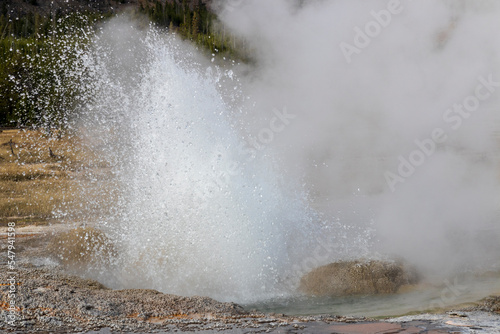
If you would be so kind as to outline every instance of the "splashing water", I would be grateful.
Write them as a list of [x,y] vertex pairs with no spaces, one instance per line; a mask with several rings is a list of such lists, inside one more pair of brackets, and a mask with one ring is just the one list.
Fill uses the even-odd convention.
[[[293,290],[302,273],[348,251],[352,256],[365,247],[367,240],[351,238],[349,248],[333,243],[336,237],[358,234],[337,223],[327,226],[309,205],[307,195],[298,183],[290,182],[270,153],[250,155],[245,151],[241,133],[246,129],[239,129],[234,120],[235,114],[227,101],[235,99],[237,80],[233,70],[204,64],[190,48],[171,37],[165,37],[150,29],[146,38],[122,18],[111,22],[96,39],[94,52],[85,55],[90,76],[88,102],[79,123],[84,129],[89,144],[111,163],[119,194],[113,205],[112,214],[103,216],[101,227],[116,245],[119,255],[105,283],[112,287],[150,288],[181,295],[207,295],[221,300],[254,301],[285,294]],[[328,255],[320,258],[311,255],[320,236],[329,244]],[[230,83],[232,94],[225,92],[223,86]]]

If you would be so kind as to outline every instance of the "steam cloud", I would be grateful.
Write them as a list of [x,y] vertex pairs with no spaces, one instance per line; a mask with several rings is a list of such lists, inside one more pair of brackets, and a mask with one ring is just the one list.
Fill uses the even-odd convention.
[[231,1],[216,1],[222,21],[253,50],[255,65],[243,80],[244,91],[252,97],[246,122],[254,127],[254,138],[269,122],[275,109],[285,107],[294,118],[283,132],[273,134],[272,142],[260,148],[264,152],[271,146],[283,162],[282,173],[305,179],[314,206],[330,217],[336,217],[352,225],[365,226],[373,220],[378,239],[376,251],[405,258],[429,274],[449,274],[456,271],[498,269],[500,249],[498,214],[499,203],[498,107],[500,102],[499,31],[500,3],[492,0],[355,1],[349,0],[325,1],[297,1],[273,0]]

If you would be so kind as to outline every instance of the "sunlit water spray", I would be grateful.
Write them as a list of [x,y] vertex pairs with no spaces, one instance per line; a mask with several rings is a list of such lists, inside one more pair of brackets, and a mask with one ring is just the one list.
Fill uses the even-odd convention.
[[[243,134],[253,129],[243,128],[235,110],[228,106],[243,95],[231,65],[215,66],[198,57],[191,48],[177,41],[171,36],[160,35],[152,29],[147,33],[135,31],[123,17],[109,24],[97,40],[94,51],[87,56],[91,78],[92,93],[81,120],[89,142],[110,162],[119,192],[117,202],[111,203],[113,214],[104,217],[99,225],[116,245],[118,256],[110,272],[103,276],[111,287],[150,288],[181,295],[207,295],[221,300],[252,301],[285,295],[294,292],[301,275],[316,266],[349,253],[351,257],[362,254],[369,243],[368,234],[359,235],[339,222],[326,222],[309,205],[309,199],[299,180],[290,179],[270,150],[250,154]],[[311,252],[317,247],[319,238],[328,245],[328,256],[313,258]]]

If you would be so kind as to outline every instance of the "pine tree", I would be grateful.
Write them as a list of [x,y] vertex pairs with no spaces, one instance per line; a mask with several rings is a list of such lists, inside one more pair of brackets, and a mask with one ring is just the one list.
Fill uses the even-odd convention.
[[192,22],[192,26],[191,33],[193,37],[194,38],[196,39],[198,35],[199,31],[199,27],[198,29],[199,23],[199,16],[197,12],[195,11],[193,14]]

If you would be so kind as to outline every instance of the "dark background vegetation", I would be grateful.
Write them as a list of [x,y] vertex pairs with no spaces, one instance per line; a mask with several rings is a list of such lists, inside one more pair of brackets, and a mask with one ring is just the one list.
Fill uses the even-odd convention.
[[0,12],[0,127],[19,127],[23,126],[57,128],[64,127],[68,109],[73,108],[78,96],[78,90],[59,89],[55,83],[60,85],[65,83],[64,68],[54,66],[61,51],[60,41],[70,34],[78,34],[82,28],[92,29],[100,22],[125,11],[138,15],[145,14],[159,27],[164,27],[185,39],[190,40],[210,52],[223,54],[235,58],[242,58],[243,43],[226,33],[222,24],[218,21],[208,0],[2,0]]

